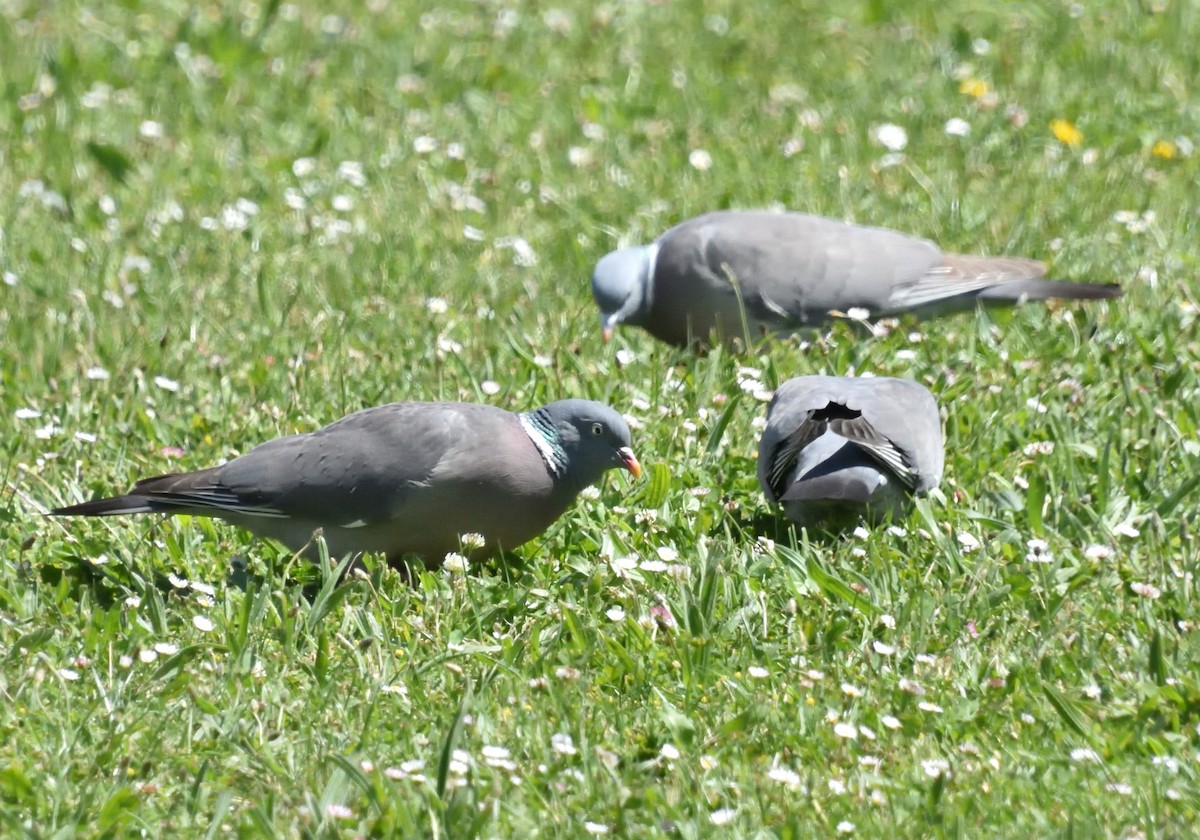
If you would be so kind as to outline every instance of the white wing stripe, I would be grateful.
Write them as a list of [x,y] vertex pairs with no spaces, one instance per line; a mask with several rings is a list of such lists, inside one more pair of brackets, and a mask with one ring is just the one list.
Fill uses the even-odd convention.
[[253,505],[242,502],[233,494],[227,491],[214,490],[180,493],[158,493],[145,497],[152,500],[174,504],[184,507],[195,507],[222,510],[241,515],[270,518],[289,518],[287,514],[268,505]]

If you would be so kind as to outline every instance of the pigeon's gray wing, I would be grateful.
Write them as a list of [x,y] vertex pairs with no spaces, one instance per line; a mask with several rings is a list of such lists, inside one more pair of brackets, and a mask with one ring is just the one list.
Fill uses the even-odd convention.
[[[777,499],[799,498],[788,492],[789,477],[801,461],[820,464],[805,473],[805,482],[817,482],[822,478],[832,481],[833,474],[854,463],[862,463],[860,455],[850,458],[840,450],[847,448],[866,454],[877,463],[877,468],[898,479],[910,492],[916,490],[921,478],[908,453],[869,422],[860,412],[851,410],[836,402],[829,402],[825,407],[808,411],[795,429],[774,448],[766,465],[766,482]],[[861,498],[844,488],[833,497],[866,501],[870,494]],[[818,453],[812,449],[818,441],[827,445],[830,451]],[[817,492],[812,486],[806,492],[811,494]]]
[[[944,465],[944,446],[939,409],[933,395],[923,386],[911,380],[892,378],[861,378],[856,380],[849,407],[859,410],[867,424],[887,438],[909,467],[913,492],[926,493],[940,483]],[[882,462],[888,463],[881,453],[874,453]]]
[[262,535],[276,538],[295,549],[307,544],[316,528],[326,529],[332,551],[335,540],[330,534],[338,529],[356,531],[345,541],[376,550],[387,550],[366,530],[414,511],[436,519],[439,508],[459,504],[447,496],[469,482],[472,469],[486,470],[502,426],[518,427],[516,417],[491,407],[430,403],[400,403],[362,410],[316,432],[274,439],[219,467],[143,479],[125,496],[96,500],[51,511],[57,515],[107,515],[148,512],[193,514],[220,517]]
[[941,262],[942,254],[933,243],[885,229],[856,226],[808,214],[728,211],[706,214],[671,229],[660,238],[656,259],[654,307],[700,308],[688,298],[696,293],[696,285],[736,288],[748,315],[781,328],[825,321],[830,311],[861,307],[875,314],[887,309],[895,288],[923,276]]
[[[179,504],[189,503],[239,514],[323,522],[331,525],[384,520],[403,507],[411,494],[427,484],[449,454],[478,451],[480,437],[495,433],[494,424],[511,416],[496,409],[481,412],[474,406],[432,403],[398,403],[358,411],[318,431],[271,440],[218,468],[194,474],[195,478],[183,486],[179,478],[156,494]],[[147,495],[157,488],[150,485],[153,479],[138,484],[133,493]]]
[[816,431],[816,436],[801,447],[781,447],[772,465],[771,490],[778,502],[807,501],[869,503],[882,483],[881,476],[890,474],[861,447],[845,439],[829,428],[830,424],[817,418],[822,412],[813,412],[813,418],[801,425]]

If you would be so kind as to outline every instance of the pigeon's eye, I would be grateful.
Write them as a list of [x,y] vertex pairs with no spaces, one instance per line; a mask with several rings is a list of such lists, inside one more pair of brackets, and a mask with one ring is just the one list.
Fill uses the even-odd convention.
[[594,423],[591,427],[591,431],[592,435],[597,436],[601,436],[603,433],[603,426],[599,423]]

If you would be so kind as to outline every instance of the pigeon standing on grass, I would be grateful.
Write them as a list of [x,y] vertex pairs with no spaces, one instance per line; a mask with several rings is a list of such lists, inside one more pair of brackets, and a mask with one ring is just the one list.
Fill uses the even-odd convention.
[[392,564],[399,564],[403,555],[413,552],[437,566],[447,553],[460,550],[461,535],[481,534],[488,550],[512,549],[540,534],[564,512],[583,488],[597,482],[608,469],[622,468],[639,477],[641,468],[630,446],[630,431],[620,413],[598,402],[571,399],[521,414],[482,404],[402,402],[357,411],[318,431],[271,440],[223,465],[188,473],[163,475],[139,481],[128,494],[54,509],[49,514],[95,516],[138,513],[186,514],[217,517],[298,551],[313,552],[313,532],[320,528],[332,557],[367,551],[385,553]]
[[922,495],[939,485],[944,463],[944,447],[938,406],[932,394],[920,384],[906,379],[805,376],[786,381],[777,391],[768,409],[767,424],[760,440],[758,458],[758,482],[769,501],[781,505],[789,518],[803,525],[844,515],[863,515],[877,522],[903,512],[913,494]]
[[871,318],[910,312],[921,316],[972,308],[978,303],[1007,304],[1046,299],[1108,299],[1122,295],[1116,284],[1066,283],[1044,279],[1046,266],[1034,259],[943,254],[933,242],[886,229],[854,225],[814,215],[757,211],[720,211],[688,220],[665,232],[651,244],[612,251],[599,261],[592,276],[593,296],[600,309],[605,341],[621,322],[641,327],[670,344],[706,343],[714,331],[728,341],[753,341],[765,334],[821,325],[835,313],[864,308]]

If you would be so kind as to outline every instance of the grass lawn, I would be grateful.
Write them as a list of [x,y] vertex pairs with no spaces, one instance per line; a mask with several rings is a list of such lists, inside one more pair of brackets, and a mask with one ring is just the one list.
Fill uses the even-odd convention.
[[[1200,179],[1200,8],[1189,2],[663,2],[225,3],[0,1],[0,801],[3,836],[854,837],[1188,837],[1200,812],[1200,619],[1196,605],[1200,379],[1197,183]],[[210,465],[283,433],[314,429],[360,407],[401,399],[468,399],[521,410],[568,395],[608,401],[631,418],[643,479],[613,474],[537,541],[468,574],[426,573],[410,588],[378,558],[349,580],[210,519],[47,520],[44,508],[125,490],[137,476]],[[682,353],[627,327],[604,347],[587,281],[598,257],[710,209],[779,206],[928,235],[950,251],[1023,254],[1050,261],[1055,278],[1122,283],[1123,300],[896,322],[872,336],[849,324],[742,355]],[[820,541],[796,533],[763,502],[753,464],[768,391],[795,374],[865,372],[919,379],[940,398],[948,437],[943,491],[897,525]]]

